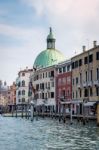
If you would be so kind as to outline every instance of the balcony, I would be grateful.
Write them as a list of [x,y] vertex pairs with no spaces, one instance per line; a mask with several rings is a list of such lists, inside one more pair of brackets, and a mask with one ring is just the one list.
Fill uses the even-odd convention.
[[94,83],[95,86],[99,86],[99,80],[95,80]]
[[41,88],[37,91],[41,92],[39,91],[43,92],[44,90],[44,86],[43,88]]
[[43,104],[47,104],[48,103],[48,99],[46,97],[43,101]]
[[60,98],[59,96],[60,100],[64,101],[65,100],[65,96],[61,96]]
[[88,85],[86,81],[84,82],[83,83],[83,87],[87,87]]
[[47,87],[47,90],[50,90],[50,87]]
[[50,81],[53,81],[54,79],[54,77],[52,75],[50,78]]
[[81,88],[82,86],[82,84],[80,82],[77,86],[77,88]]
[[91,87],[92,87],[93,83],[92,85],[92,81],[88,81],[88,86]]

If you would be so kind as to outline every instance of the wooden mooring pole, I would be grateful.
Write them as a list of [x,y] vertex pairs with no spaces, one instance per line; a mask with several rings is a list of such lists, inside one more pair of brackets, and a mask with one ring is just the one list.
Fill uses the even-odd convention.
[[99,128],[99,103],[97,103],[97,125]]
[[13,104],[12,106],[12,111],[11,109],[12,113],[12,117],[13,117],[14,109]]
[[15,104],[16,116],[17,119],[17,104]]
[[23,113],[24,105],[22,103],[22,111],[21,116],[23,119]]

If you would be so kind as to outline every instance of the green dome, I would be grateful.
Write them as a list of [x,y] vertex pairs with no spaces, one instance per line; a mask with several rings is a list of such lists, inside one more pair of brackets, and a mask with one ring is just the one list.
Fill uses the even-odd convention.
[[37,57],[34,63],[34,67],[46,67],[57,64],[58,63],[64,60],[65,60],[65,59],[61,52],[55,49],[48,49],[43,51],[37,56]]
[[40,67],[43,68],[41,67],[46,67],[54,65],[64,60],[65,60],[65,59],[62,53],[59,51],[55,49],[55,41],[56,41],[54,37],[52,32],[52,28],[50,26],[50,31],[47,37],[47,49],[41,52],[37,57],[34,63],[34,66],[32,66],[36,68]]

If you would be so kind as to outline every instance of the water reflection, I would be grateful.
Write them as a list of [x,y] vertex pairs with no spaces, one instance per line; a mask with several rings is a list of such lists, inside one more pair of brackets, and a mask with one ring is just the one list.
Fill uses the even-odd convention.
[[78,123],[75,121],[73,125],[70,125],[68,121],[66,124],[60,123],[56,120],[47,118],[43,119],[39,118],[39,120],[37,121],[35,120],[32,122],[29,120],[18,118],[6,118],[0,117],[0,150],[98,150],[99,148],[99,129],[94,122],[88,123],[87,125],[83,126],[82,124]]

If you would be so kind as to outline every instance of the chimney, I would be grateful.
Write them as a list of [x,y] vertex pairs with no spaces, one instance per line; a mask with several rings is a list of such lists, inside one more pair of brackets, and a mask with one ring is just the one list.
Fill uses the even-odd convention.
[[86,46],[82,46],[83,52],[87,51],[86,50]]
[[26,70],[28,70],[28,67],[26,65]]
[[97,41],[93,41],[93,47],[96,48],[97,46]]
[[5,87],[7,84],[5,80],[4,85]]
[[2,86],[2,80],[0,80],[0,86]]

